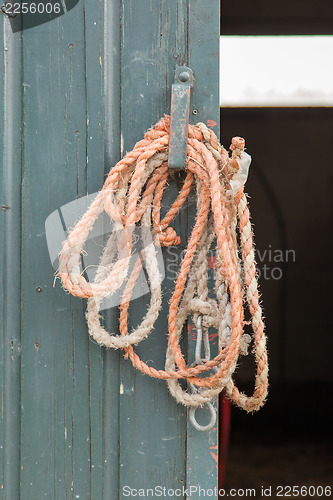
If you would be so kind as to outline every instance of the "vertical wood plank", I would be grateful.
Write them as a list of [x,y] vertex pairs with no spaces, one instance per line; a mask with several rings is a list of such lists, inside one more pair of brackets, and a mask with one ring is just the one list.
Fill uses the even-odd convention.
[[[1,409],[3,408],[4,394],[4,313],[4,296],[5,292],[4,285],[4,250],[3,239],[1,239],[0,248],[1,263],[0,268],[0,282],[1,286],[0,301],[0,346],[1,350],[0,359],[0,385]],[[0,172],[0,199],[1,203],[0,222],[0,234],[4,234],[5,223],[4,212],[5,202],[4,179],[4,168],[3,155],[1,155]],[[4,415],[2,409],[0,416],[0,471],[1,477],[0,488],[3,493],[4,486]],[[1,74],[4,75],[4,22],[4,15],[0,21],[0,62]],[[0,87],[0,116],[4,117],[3,101],[3,82]],[[3,151],[4,139],[3,127],[0,134],[0,151]]]
[[[92,186],[92,192],[102,183],[104,169],[101,130],[101,68],[100,64],[101,14],[95,3],[95,12],[85,10],[84,2],[80,3],[65,15],[47,24],[24,31],[23,57],[24,61],[24,147],[22,252],[24,259],[22,278],[22,476],[21,499],[101,498],[102,456],[103,380],[102,376],[103,364],[101,349],[88,341],[84,315],[84,302],[64,294],[59,284],[53,289],[53,272],[47,251],[44,228],[45,219],[54,210],[86,193],[89,188],[88,181]],[[88,47],[90,36],[95,46],[95,55]],[[92,68],[87,77],[87,60]],[[94,161],[90,171],[89,153]]]
[[[200,451],[200,466],[208,459],[199,481],[214,479],[209,460],[200,450],[204,442],[189,432],[186,438],[186,411],[171,398],[164,382],[149,379],[134,371],[128,362],[119,361],[119,353],[106,351],[88,340],[84,316],[85,303],[63,293],[59,285],[53,288],[53,272],[49,259],[45,238],[44,223],[48,215],[63,205],[102,186],[104,168],[107,172],[124,151],[131,149],[147,128],[168,111],[175,65],[190,64],[194,70],[199,58],[200,74],[192,101],[192,109],[199,109],[192,122],[215,119],[216,76],[205,59],[216,56],[211,51],[213,34],[207,32],[211,18],[196,1],[178,0],[174,2],[145,0],[139,2],[118,0],[111,3],[104,0],[88,5],[83,1],[65,15],[48,23],[23,32],[22,52],[24,67],[23,91],[20,85],[20,55],[10,63],[6,91],[11,98],[4,108],[10,125],[4,142],[3,165],[14,167],[3,171],[6,190],[15,209],[8,218],[6,209],[2,218],[3,229],[7,234],[7,255],[19,274],[21,244],[22,251],[22,297],[19,292],[19,278],[10,284],[6,258],[3,278],[7,299],[4,308],[3,372],[11,381],[5,392],[3,410],[7,448],[12,461],[5,470],[5,499],[96,499],[122,498],[122,486],[176,488],[199,480],[197,455]],[[166,344],[167,316],[162,314],[152,337],[136,350],[145,359],[155,359],[155,365],[163,368]],[[175,224],[183,243],[176,250],[178,262],[187,240],[188,214],[184,210]],[[20,240],[21,214],[21,149],[6,146],[21,142],[21,131],[12,124],[21,122],[20,92],[23,92],[22,234]],[[132,303],[131,320],[134,326],[147,306],[146,296]],[[174,282],[174,276],[167,270],[163,298],[166,311]],[[176,196],[179,187],[171,181],[166,204]],[[12,40],[17,54],[21,51],[19,32]],[[109,327],[116,325],[116,310],[108,313]],[[202,79],[202,68],[206,63],[211,85]],[[20,420],[19,407],[21,386],[22,437],[20,458]],[[22,366],[20,370],[20,324],[22,331]],[[208,439],[214,444],[215,434],[211,434]],[[189,40],[194,46],[189,53]]]
[[[122,72],[121,82],[122,92],[121,127],[124,143],[124,152],[132,149],[136,141],[142,138],[145,130],[160,119],[163,114],[170,111],[170,91],[176,65],[187,64],[188,0],[180,0],[172,2],[145,0],[137,2],[131,0],[123,3]],[[134,370],[129,362],[121,360],[120,379],[123,388],[120,400],[120,485],[119,498],[122,498],[122,487],[127,486],[134,488],[153,488],[158,485],[167,488],[181,488],[185,483],[185,463],[186,413],[183,407],[177,404],[169,394],[165,382],[149,378]],[[168,304],[174,284],[174,278],[167,273],[163,286],[163,310],[150,338],[141,343],[135,349],[144,360],[154,360],[154,367],[164,368],[167,334],[167,314]],[[137,324],[147,308],[147,297],[141,297],[131,303],[131,324]],[[178,221],[177,232],[181,237],[183,244],[174,249],[178,259],[186,241],[186,220],[181,229]],[[179,188],[171,181],[164,200],[167,205],[173,198]]]
[[[207,3],[199,0],[191,0],[189,15],[189,63],[195,75],[195,81],[191,101],[192,112],[189,123],[203,122],[212,128],[219,138],[219,52],[220,4],[219,0],[210,1],[208,9]],[[218,475],[218,427],[217,423],[210,431],[202,432],[195,429],[188,420],[187,427],[187,486],[193,488],[193,495],[189,496],[193,500],[201,496],[196,488],[200,487],[206,491],[211,489],[216,492],[211,498],[217,499]],[[195,341],[190,341],[189,350],[193,353]],[[217,345],[212,350],[212,356],[217,356]],[[205,409],[196,411],[198,416],[203,413]],[[214,405],[217,411],[217,398],[214,398]],[[208,410],[205,410],[205,421],[206,423]]]
[[[84,194],[85,182],[85,106],[80,107],[79,116],[74,104],[79,97],[85,103],[83,51],[84,44],[82,7],[78,6],[66,15],[45,25],[25,31],[23,48],[25,89],[24,98],[24,141],[23,218],[22,251],[30,265],[23,268],[22,276],[23,290],[22,315],[22,498],[74,498],[76,473],[74,451],[77,446],[75,411],[79,400],[86,399],[87,386],[86,375],[82,373],[84,386],[81,394],[77,389],[75,375],[82,362],[87,367],[86,352],[81,355],[79,333],[84,340],[83,308],[80,301],[64,296],[59,286],[53,289],[53,272],[47,251],[44,228],[46,216],[65,203],[74,200],[78,193]],[[81,435],[87,434],[87,412],[83,410],[80,417]],[[85,476],[82,480],[86,488],[89,475],[85,469]],[[39,286],[43,291],[36,293]],[[68,24],[71,20],[71,31]]]
[[[114,415],[109,411],[110,378],[115,376],[118,372],[116,363],[108,363],[108,353],[94,342],[88,341],[88,361],[89,379],[88,384],[89,396],[90,452],[91,498],[98,500],[105,498],[113,498],[117,490],[117,485],[113,480],[118,474],[118,467],[117,460],[110,460],[113,470],[109,470],[106,451],[110,446],[113,451],[118,448],[118,408],[117,401],[112,408]],[[104,123],[105,110],[104,99],[104,68],[105,60],[104,55],[105,49],[104,45],[105,25],[109,17],[106,11],[107,7],[105,0],[100,0],[96,2],[86,2],[84,6],[85,48],[85,60],[87,137],[86,141],[87,189],[89,193],[93,193],[100,189],[104,181],[105,170],[109,171],[109,165],[105,165],[105,156],[104,146],[105,142]],[[111,479],[111,483],[104,496],[105,486],[104,481],[106,477]],[[116,357],[118,353],[112,353]]]
[[2,189],[1,206],[1,224],[2,228],[1,251],[3,256],[1,270],[1,281],[3,286],[1,327],[2,331],[2,364],[3,382],[1,422],[3,437],[1,444],[3,448],[3,479],[1,487],[1,496],[7,500],[19,498],[20,470],[20,356],[21,352],[20,341],[20,302],[21,288],[20,275],[21,263],[20,240],[21,218],[21,137],[22,105],[21,92],[22,87],[21,64],[21,34],[12,32],[8,18],[1,16],[3,57],[2,61],[3,75],[2,102],[3,132],[1,136],[2,148],[1,181]]
[[[104,58],[103,91],[105,135],[104,140],[105,166],[107,172],[118,162],[121,156],[121,74],[120,70],[121,44],[121,0],[115,0],[111,2],[104,0]],[[111,350],[104,350],[104,370],[103,374],[104,386],[103,400],[104,404],[103,437],[103,480],[102,484],[103,492],[102,500],[107,500],[111,498],[118,498],[119,491],[119,368],[120,352]],[[117,310],[108,310],[106,314],[106,326],[109,331],[117,331]]]

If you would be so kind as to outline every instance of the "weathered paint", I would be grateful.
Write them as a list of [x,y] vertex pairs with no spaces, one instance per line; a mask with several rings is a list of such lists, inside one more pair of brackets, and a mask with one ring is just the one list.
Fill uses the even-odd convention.
[[[186,164],[187,144],[189,119],[190,103],[191,88],[193,84],[193,71],[189,68],[181,66],[176,69],[175,76],[175,82],[172,84],[171,91],[170,128],[169,133],[169,142],[168,163],[169,169],[185,169]],[[185,75],[185,82],[180,79],[182,74]]]
[[[145,0],[138,2],[132,1],[124,2],[122,32],[121,103],[121,126],[124,151],[132,149],[134,143],[142,138],[145,130],[158,121],[163,114],[170,111],[171,86],[174,80],[174,70],[177,63],[181,65],[186,62],[187,12],[187,0],[179,0],[171,2]],[[153,488],[159,485],[169,488],[181,488],[185,480],[186,440],[186,411],[176,403],[168,392],[165,382],[149,378],[134,370],[129,362],[121,360],[120,367],[120,380],[124,387],[124,393],[120,398],[120,490],[126,485],[138,488]],[[145,360],[153,360],[153,366],[163,368],[167,339],[167,314],[162,312],[151,336],[134,349]],[[137,324],[147,309],[149,297],[145,296],[135,300],[132,304],[130,312],[132,325]],[[163,311],[167,310],[171,290],[175,283],[168,274],[163,283]],[[175,228],[184,245],[186,241],[187,215],[183,213]],[[174,198],[178,187],[175,183],[170,183],[164,203],[168,204]],[[177,248],[178,259],[181,250]]]
[[[105,172],[142,137],[144,131],[170,109],[170,92],[176,65],[190,65],[197,77],[191,104],[191,122],[212,120],[218,123],[217,76],[218,36],[210,24],[218,21],[218,6],[212,3],[208,14],[197,1],[105,1],[90,3],[81,1],[65,15],[46,23],[12,35],[7,20],[1,15],[1,43],[8,47],[0,62],[4,72],[4,98],[0,104],[6,120],[6,132],[1,132],[2,170],[2,195],[1,228],[6,237],[2,241],[4,294],[1,298],[4,313],[2,345],[2,394],[1,445],[5,445],[8,465],[2,465],[4,480],[3,499],[8,500],[72,499],[101,500],[121,498],[122,486],[151,487],[158,485],[173,488],[196,482],[207,488],[214,480],[211,471],[217,433],[195,435],[187,426],[186,411],[169,396],[165,382],[153,380],[137,372],[115,352],[102,349],[88,339],[84,316],[84,302],[65,294],[54,278],[45,240],[44,223],[50,213],[79,196],[94,192],[102,186]],[[144,359],[154,359],[154,366],[163,367],[168,317],[162,314],[151,338],[136,349]],[[177,251],[178,261],[186,243],[190,221],[188,212],[184,209],[176,222],[176,230],[183,240]],[[132,302],[131,321],[136,324],[147,305],[147,296]],[[166,310],[173,283],[171,274],[164,282],[164,306]],[[179,187],[177,180],[170,183],[166,204],[174,198]],[[116,327],[116,311],[109,311],[107,322],[109,327]]]
[[20,325],[21,321],[20,298],[21,293],[20,286],[21,254],[20,247],[21,207],[21,137],[22,103],[20,98],[21,90],[21,34],[13,34],[8,19],[5,19],[1,38],[2,78],[4,97],[1,104],[1,116],[4,126],[1,141],[2,164],[1,175],[2,196],[1,201],[1,227],[2,231],[1,250],[3,257],[1,272],[2,291],[1,296],[3,318],[1,322],[2,337],[2,404],[1,419],[2,473],[1,490],[6,498],[18,498],[19,490],[20,444],[20,357],[21,353],[20,338]]
[[[209,3],[209,9],[207,3],[199,0],[191,0],[189,12],[189,66],[194,70],[195,84],[192,91],[191,102],[192,115],[189,123],[205,122],[219,137],[219,49],[218,45],[220,24],[219,2],[215,1]],[[216,488],[218,481],[217,457],[218,435],[218,425],[208,432],[201,432],[194,429],[188,421],[187,430],[187,485],[199,485],[203,488]],[[194,339],[189,345],[189,355],[193,361]],[[212,349],[212,356],[217,355],[217,344]],[[217,409],[217,402],[216,397],[213,404]],[[190,500],[196,500],[197,496],[192,496]],[[207,414],[204,422],[208,423]]]

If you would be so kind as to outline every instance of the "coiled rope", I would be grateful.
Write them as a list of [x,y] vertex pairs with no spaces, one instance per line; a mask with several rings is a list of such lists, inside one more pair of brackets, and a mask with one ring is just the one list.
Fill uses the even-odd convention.
[[[234,137],[231,147],[231,158],[219,143],[214,133],[203,124],[189,127],[185,179],[176,199],[165,216],[161,219],[161,203],[169,175],[168,167],[169,117],[165,115],[156,126],[148,130],[143,138],[109,173],[103,187],[87,211],[68,236],[60,255],[59,275],[65,288],[73,295],[88,299],[86,317],[90,334],[98,343],[107,347],[122,348],[135,367],[149,376],[166,380],[173,396],[183,405],[195,407],[204,404],[224,389],[229,398],[246,411],[258,410],[266,398],[268,385],[268,369],[265,334],[257,282],[252,230],[246,196],[241,188],[234,192],[233,182],[240,173],[240,166],[245,144],[243,139]],[[181,240],[170,225],[188,197],[191,190],[195,190],[197,198],[196,218],[179,271],[169,307],[168,322],[168,342],[165,370],[157,370],[140,359],[133,347],[150,334],[161,309],[162,299],[161,280],[154,246],[145,241],[133,268],[129,273],[134,228],[137,224],[154,230],[155,243],[165,247],[178,244]],[[195,322],[202,316],[202,328],[206,332],[213,327],[218,334],[218,354],[212,359],[188,365],[181,350],[180,341],[184,326],[190,315]],[[112,233],[104,249],[93,284],[86,280],[80,264],[84,245],[96,221],[104,210],[114,224],[114,232],[126,234],[121,242]],[[129,307],[134,287],[143,265],[146,269],[150,288],[150,305],[141,323],[129,333],[128,324]],[[246,355],[248,345],[251,340],[256,364],[255,387],[251,397],[238,390],[232,377],[240,355]],[[114,295],[125,284],[120,306],[119,335],[107,332],[101,324],[100,307],[103,298]],[[210,297],[208,286],[208,252],[216,240],[215,298]],[[253,333],[250,337],[244,331],[244,310],[246,303],[250,314]],[[197,392],[191,393],[181,386],[178,379],[186,379]]]

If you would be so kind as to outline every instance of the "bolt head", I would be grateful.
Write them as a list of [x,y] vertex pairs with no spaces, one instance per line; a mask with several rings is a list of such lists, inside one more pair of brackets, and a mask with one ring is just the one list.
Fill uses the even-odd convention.
[[184,83],[188,82],[190,78],[190,74],[186,71],[182,71],[179,75],[178,77],[180,81]]

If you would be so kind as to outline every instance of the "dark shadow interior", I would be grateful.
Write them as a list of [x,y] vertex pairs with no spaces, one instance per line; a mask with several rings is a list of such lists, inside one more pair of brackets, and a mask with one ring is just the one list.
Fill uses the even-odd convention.
[[[333,146],[333,108],[315,108],[221,108],[221,140],[225,147],[229,147],[231,136],[240,135],[246,139],[247,150],[253,160],[246,189],[250,196],[250,206],[254,225],[260,281],[267,329],[270,364],[270,393],[265,407],[257,414],[247,415],[237,409],[233,409],[229,452],[225,483],[225,488],[241,488],[256,487],[259,494],[261,486],[294,485],[318,486],[333,485],[332,433],[331,429],[333,382],[332,360],[333,342],[330,312],[332,293],[333,265],[330,255],[333,214],[332,192],[333,184],[332,154]],[[222,2],[222,35],[254,35],[333,34],[333,4],[322,0],[318,2],[283,1],[275,3],[260,1],[247,2],[238,0],[234,2]],[[253,367],[250,362],[238,371],[238,382],[250,391]]]

